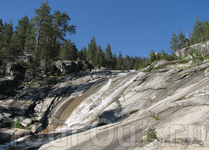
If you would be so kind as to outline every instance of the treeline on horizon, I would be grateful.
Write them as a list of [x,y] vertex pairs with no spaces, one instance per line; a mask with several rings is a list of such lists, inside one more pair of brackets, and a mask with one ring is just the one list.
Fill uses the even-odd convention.
[[201,21],[199,17],[198,15],[198,18],[195,23],[193,28],[194,30],[185,36],[180,29],[178,36],[173,32],[171,39],[170,45],[171,43],[170,49],[171,47],[170,51],[173,53],[176,52],[176,51],[181,49],[195,44],[198,43],[202,42],[207,41],[209,40],[209,21],[205,20],[206,21]]
[[[141,57],[139,56],[131,57],[127,55],[123,57],[120,50],[118,56],[114,53],[112,54],[111,46],[107,43],[107,47],[103,50],[100,45],[97,45],[94,35],[87,47],[83,47],[80,51],[77,49],[75,44],[69,39],[65,39],[66,34],[72,34],[76,33],[75,26],[68,23],[71,19],[66,12],[61,12],[57,10],[52,14],[50,12],[51,9],[48,2],[42,2],[41,6],[37,9],[35,9],[35,16],[30,19],[26,16],[18,20],[18,24],[13,32],[13,24],[11,20],[9,23],[3,23],[2,19],[0,19],[0,55],[1,65],[2,63],[4,68],[6,62],[13,62],[17,60],[17,58],[25,53],[33,53],[31,61],[27,65],[28,71],[34,73],[36,72],[40,65],[43,65],[44,74],[49,70],[51,66],[51,62],[58,59],[65,60],[72,60],[74,61],[87,60],[94,65],[93,66],[97,68],[104,67],[111,69],[125,70],[140,69],[149,65],[154,61],[163,59],[166,60],[170,60],[175,59],[175,55],[168,55],[163,49],[161,52],[155,53],[152,49],[149,57]],[[178,37],[173,31],[173,35],[171,38],[171,50],[169,50],[173,53],[180,49],[196,43],[204,41],[209,40],[209,22],[205,20],[206,21],[201,22],[198,17],[190,38],[186,38],[184,34],[180,31]]]

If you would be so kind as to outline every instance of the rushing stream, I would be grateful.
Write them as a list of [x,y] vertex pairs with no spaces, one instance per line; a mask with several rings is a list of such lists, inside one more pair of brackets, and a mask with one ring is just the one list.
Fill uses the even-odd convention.
[[[144,73],[121,73],[116,76],[116,77],[109,79],[101,84],[102,86],[98,88],[95,92],[93,91],[86,97],[82,99],[81,103],[75,107],[69,115],[69,117],[65,120],[64,125],[65,126],[60,126],[56,129],[53,131],[63,132],[76,129],[82,129],[82,128],[90,126],[97,118],[101,112],[103,112],[104,109],[117,100],[118,97],[121,96],[123,91],[139,76]],[[12,142],[5,145],[0,145],[0,149],[3,149],[12,144],[17,142],[17,141],[21,141],[25,138],[21,138],[16,141]],[[31,142],[33,146],[31,147],[38,147],[40,146],[40,142],[32,142],[31,140]],[[47,138],[43,138],[43,141],[47,141]]]
[[57,128],[57,130],[61,130],[66,129],[66,125],[68,129],[78,129],[89,125],[98,117],[99,113],[115,100],[115,98],[119,96],[124,89],[125,88],[131,83],[132,83],[134,79],[138,77],[141,74],[129,74],[129,75],[122,73],[124,74],[119,74],[116,78],[110,79],[108,81],[102,88],[95,93],[92,94],[81,102],[81,104],[76,107],[70,115],[68,119],[66,119],[65,124],[65,128],[61,127]]

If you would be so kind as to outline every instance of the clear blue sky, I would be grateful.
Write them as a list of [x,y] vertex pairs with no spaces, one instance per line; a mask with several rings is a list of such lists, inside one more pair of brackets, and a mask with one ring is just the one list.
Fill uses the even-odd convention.
[[[66,38],[70,38],[75,44],[79,51],[85,46],[87,47],[93,36],[94,36],[98,45],[100,45],[104,51],[108,42],[112,48],[112,52],[118,54],[120,50],[124,58],[125,55],[134,56],[148,56],[152,48],[156,53],[163,49],[169,54],[170,40],[173,30],[177,35],[181,29],[186,36],[186,31],[191,32],[198,16],[200,16],[200,21],[209,20],[209,0],[48,0],[50,7],[52,8],[51,13],[53,14],[54,10],[66,11],[72,20],[68,23],[70,24],[76,25],[76,34],[67,36]],[[40,7],[42,0],[0,0],[0,18],[2,18],[4,22],[9,22],[12,18],[13,25],[16,26],[19,20],[26,15],[30,18],[35,16],[34,9]]]

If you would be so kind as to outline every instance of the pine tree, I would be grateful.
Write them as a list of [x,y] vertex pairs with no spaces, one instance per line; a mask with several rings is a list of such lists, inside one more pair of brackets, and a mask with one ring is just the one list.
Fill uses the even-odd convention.
[[8,24],[6,23],[2,26],[4,26],[3,31],[3,37],[2,41],[3,39],[1,46],[2,56],[5,62],[14,61],[15,61],[19,54],[20,54],[13,38],[13,24],[11,20],[10,19],[10,23]]
[[135,58],[134,59],[131,55],[130,62],[130,68],[131,70],[134,69],[135,61],[136,61]]
[[135,55],[135,59],[134,57],[135,61],[134,68],[132,68],[136,70],[139,69],[140,59],[140,57],[136,57]]
[[28,53],[33,52],[34,52],[35,48],[36,38],[35,40],[36,35],[35,32],[35,28],[33,28],[33,24],[30,23],[30,25],[27,30],[26,33],[25,46],[24,51]]
[[108,68],[112,68],[112,55],[111,48],[108,42],[106,49],[105,50],[106,66]]
[[43,1],[39,9],[35,9],[35,13],[36,13],[35,17],[33,18],[33,22],[34,22],[37,34],[36,37],[36,45],[35,47],[37,51],[39,44],[40,46],[40,41],[42,41],[46,42],[47,41],[43,41],[50,35],[46,36],[48,35],[46,34],[50,34],[46,32],[50,30],[52,33],[51,25],[52,27],[52,16],[50,15],[50,11],[51,9],[48,3],[49,2],[44,2],[43,4]]
[[116,69],[117,65],[117,56],[114,52],[113,56],[112,61],[111,67],[112,65],[112,69]]
[[119,53],[119,54],[117,62],[117,69],[120,70],[124,70],[125,69],[123,59],[121,52],[120,50]]
[[181,29],[180,32],[178,36],[179,43],[178,48],[178,49],[182,49],[182,48],[186,47],[186,38],[182,32],[181,33]]
[[142,63],[141,68],[143,68],[149,64],[149,60],[147,56],[142,58]]
[[174,31],[173,33],[173,37],[172,35],[171,40],[170,45],[171,43],[170,49],[171,47],[170,52],[174,53],[175,52],[178,50],[179,41],[177,36],[176,35]]
[[[44,67],[44,73],[46,73],[49,62],[53,57],[58,55],[59,54],[55,52],[57,51],[52,51],[53,49],[53,31],[52,24],[53,18],[51,14],[50,16],[50,11],[51,9],[48,3],[49,2],[46,2],[42,3],[39,9],[35,9],[35,13],[36,13],[35,17],[33,19],[34,24],[35,24],[36,33],[36,38],[35,53],[39,54],[40,55],[35,55],[39,57],[39,59],[43,61]],[[38,60],[38,58],[35,59]]]
[[22,19],[18,20],[18,25],[14,28],[16,29],[14,33],[15,44],[16,43],[18,45],[19,51],[22,51],[23,52],[25,48],[27,34],[26,34],[30,26],[28,17],[27,16],[26,14]]
[[130,58],[127,54],[124,61],[125,61],[125,68],[126,70],[130,70]]
[[86,47],[83,47],[82,51],[83,53],[83,55],[81,59],[83,60],[87,60],[87,52]]
[[154,62],[156,60],[156,56],[153,50],[152,49],[150,55],[149,53],[150,59],[150,63]]
[[78,56],[78,51],[74,43],[72,42],[70,41],[72,40],[67,40],[66,42],[65,40],[60,51],[59,58],[63,60],[77,60]]
[[193,28],[194,29],[192,33],[193,33],[192,38],[195,43],[203,42],[203,33],[204,31],[203,26],[203,22],[200,21],[199,17],[198,15],[198,20],[197,18],[196,23]]
[[[67,31],[70,34],[74,34],[75,32],[75,27],[77,27],[73,25],[69,26],[68,24],[68,21],[72,20],[71,19],[66,12],[61,13],[60,11],[56,10],[53,15],[54,20],[53,23],[53,46],[56,50],[57,48],[56,43],[57,45],[57,40],[65,41],[63,40],[65,40],[64,36],[65,38]],[[59,44],[58,42],[58,46],[59,48]]]
[[0,59],[3,59],[3,51],[2,50],[4,46],[4,40],[3,42],[4,32],[5,28],[3,23],[1,18],[0,21]]
[[93,65],[98,67],[99,68],[105,65],[105,54],[101,48],[101,46],[97,46],[96,56],[95,57],[93,63]]
[[3,34],[4,26],[1,18],[0,20],[0,40],[1,42],[3,38]]
[[204,32],[203,36],[204,40],[207,40],[205,41],[209,40],[209,22],[205,20],[203,28],[205,29],[203,30]]
[[162,48],[161,53],[161,59],[165,59],[166,54],[164,50]]
[[88,47],[87,58],[92,64],[97,50],[96,39],[95,41],[94,35],[91,40],[90,44],[88,44]]
[[5,28],[3,36],[3,40],[7,47],[8,46],[11,44],[13,35],[13,24],[11,20],[10,19],[10,23],[9,24],[5,23],[4,26],[4,30]]

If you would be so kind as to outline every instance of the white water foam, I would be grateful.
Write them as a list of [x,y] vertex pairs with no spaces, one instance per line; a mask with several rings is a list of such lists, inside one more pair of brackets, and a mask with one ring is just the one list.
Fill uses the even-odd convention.
[[[112,79],[109,79],[108,83],[97,92],[98,93],[93,94],[82,102],[79,106],[77,106],[69,117],[65,122],[65,125],[66,123],[68,129],[77,129],[91,124],[91,123],[99,114],[103,109],[107,107],[116,96],[127,86],[135,79],[140,75],[141,75],[141,73],[139,74],[133,74],[131,78],[127,78],[120,80],[115,81],[117,82],[115,86],[111,85],[112,81]],[[59,127],[59,128],[55,129],[58,131],[66,130],[66,128]],[[122,76],[124,75],[123,73]]]
[[28,135],[17,139],[14,141],[9,142],[4,144],[5,145],[0,145],[0,150],[3,150],[7,148],[17,142],[23,141],[24,140],[28,137],[30,136]]

